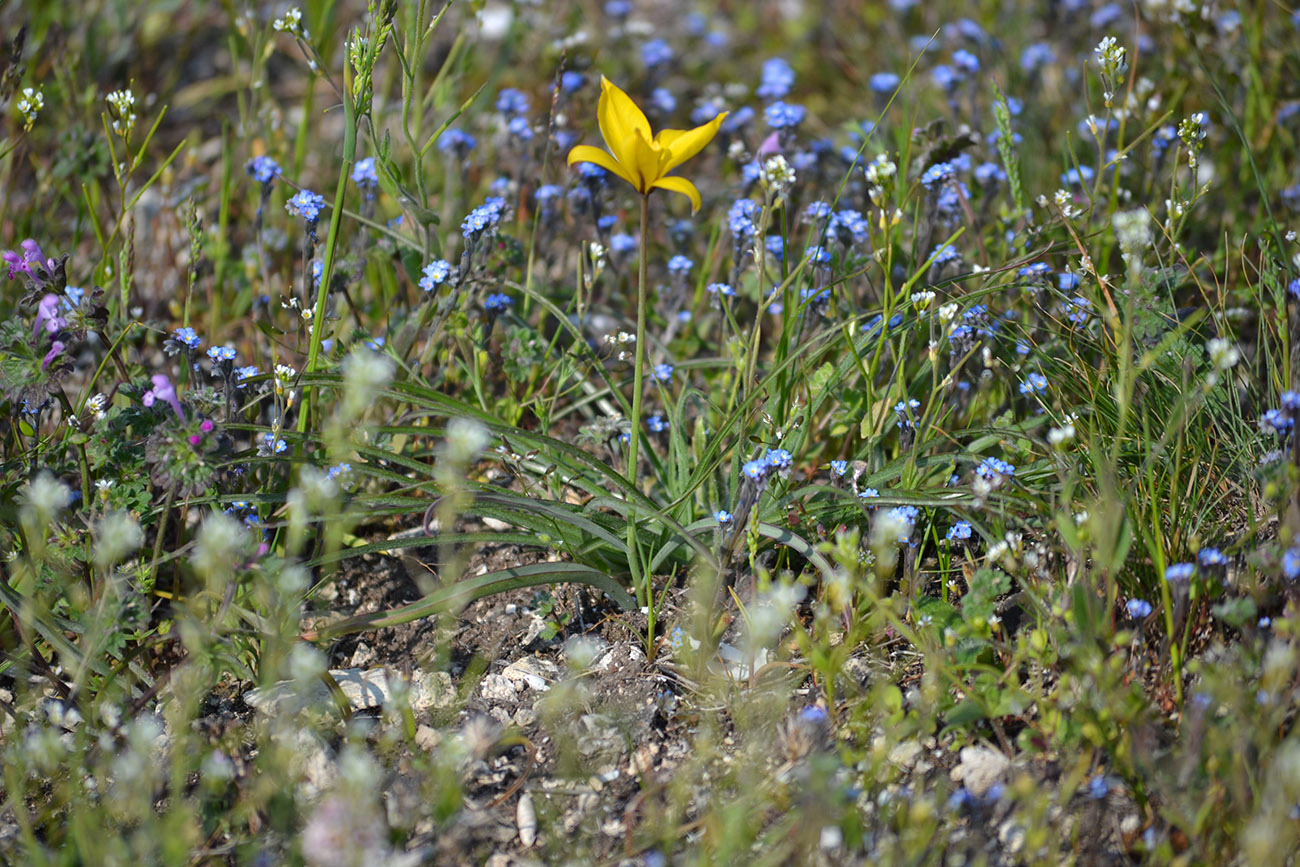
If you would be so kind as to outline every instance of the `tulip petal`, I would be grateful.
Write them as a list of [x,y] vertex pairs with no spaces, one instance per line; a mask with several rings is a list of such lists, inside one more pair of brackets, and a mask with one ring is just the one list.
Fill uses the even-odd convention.
[[723,112],[708,123],[690,130],[664,129],[657,136],[655,140],[672,154],[664,171],[670,171],[697,154],[715,137],[721,124],[729,113]]
[[570,151],[567,160],[569,165],[581,162],[586,162],[595,164],[618,176],[639,189],[639,184],[623,166],[612,156],[599,148],[587,145],[577,145]]
[[649,191],[653,182],[664,174],[663,166],[669,157],[669,153],[651,142],[646,135],[636,130],[624,141],[624,150],[629,156],[631,163],[629,167],[631,173],[637,177],[637,187],[639,192],[645,193]]
[[626,93],[602,76],[602,92],[598,105],[597,114],[599,127],[607,145],[617,158],[626,164],[632,164],[631,154],[619,150],[632,134],[639,130],[648,140],[651,135],[651,127],[645,115]]
[[695,185],[686,178],[678,176],[670,176],[657,179],[651,184],[651,188],[663,189],[681,194],[689,198],[692,205],[692,213],[697,212],[701,206],[701,196]]

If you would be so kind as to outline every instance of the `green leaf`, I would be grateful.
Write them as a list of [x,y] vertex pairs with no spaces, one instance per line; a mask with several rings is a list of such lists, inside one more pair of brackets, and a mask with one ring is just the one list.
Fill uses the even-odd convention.
[[1254,601],[1248,597],[1229,599],[1212,606],[1211,611],[1213,615],[1234,628],[1240,628],[1256,619],[1258,611]]
[[1010,588],[1010,578],[999,570],[991,568],[982,568],[975,572],[970,581],[970,590],[962,599],[962,613],[968,623],[977,618],[987,621],[995,612],[995,600]]
[[960,622],[961,616],[955,607],[949,603],[936,597],[922,596],[916,601],[915,606],[918,622],[924,617],[928,617],[930,627],[941,640],[945,631]]
[[835,368],[831,363],[826,362],[813,374],[809,381],[809,388],[810,396],[815,399],[823,392],[832,380],[835,374]]
[[963,727],[977,721],[986,719],[988,715],[982,705],[974,699],[967,698],[961,701],[945,715],[945,733],[954,729]]

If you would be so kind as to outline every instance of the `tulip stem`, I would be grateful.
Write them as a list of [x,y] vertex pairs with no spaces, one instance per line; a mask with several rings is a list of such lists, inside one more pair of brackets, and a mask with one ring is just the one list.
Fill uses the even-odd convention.
[[[634,349],[634,377],[627,471],[629,481],[639,491],[637,473],[641,424],[646,335],[649,205],[649,193],[643,193],[640,200],[640,227],[636,323],[636,331]],[[642,579],[637,545],[636,522],[633,512],[629,509],[627,529],[627,540],[629,559],[635,591],[640,603],[649,607],[651,599],[647,582]]]

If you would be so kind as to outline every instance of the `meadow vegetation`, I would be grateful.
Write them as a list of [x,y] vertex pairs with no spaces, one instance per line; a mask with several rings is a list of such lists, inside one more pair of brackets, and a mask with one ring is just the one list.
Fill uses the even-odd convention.
[[[99,3],[0,3],[0,744],[0,861],[27,864],[285,864],[1290,863],[1300,838],[1300,447],[1300,16],[1276,4],[1138,3],[513,2]],[[486,651],[465,636],[510,616],[539,625]],[[356,643],[419,627],[420,647],[374,658]],[[361,604],[390,571],[408,592]],[[384,679],[374,702],[348,687],[352,678]]]

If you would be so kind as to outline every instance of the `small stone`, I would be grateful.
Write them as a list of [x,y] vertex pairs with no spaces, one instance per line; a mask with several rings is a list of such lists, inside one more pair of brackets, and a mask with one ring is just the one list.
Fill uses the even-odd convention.
[[[410,682],[403,681],[396,673],[384,668],[331,669],[329,673],[354,711],[388,706],[397,691],[404,691],[412,709],[416,711],[449,706],[455,701],[455,692],[449,675],[444,672],[416,672]],[[248,704],[258,710],[273,716],[307,707],[333,708],[334,700],[329,688],[323,681],[315,681],[306,691],[287,679],[270,687],[250,689],[245,697]]]
[[533,643],[547,628],[547,623],[541,618],[533,614],[524,632],[519,639],[519,643],[521,647],[527,647]]
[[532,847],[536,840],[538,824],[531,793],[523,792],[518,802],[516,812],[516,821],[521,845],[526,849]]
[[626,772],[631,776],[647,776],[654,770],[654,758],[659,751],[659,745],[656,743],[642,745],[633,752]]
[[369,645],[364,642],[359,642],[351,658],[351,666],[356,667],[363,667],[372,663],[375,657],[375,652]]
[[521,683],[534,690],[541,691],[549,690],[551,682],[555,680],[558,675],[558,666],[549,660],[533,657],[523,657],[509,664],[502,672],[503,676],[517,683]]
[[902,768],[910,768],[915,764],[923,749],[921,743],[914,741],[906,741],[896,745],[889,754],[890,763]]
[[480,695],[486,700],[492,702],[516,702],[518,698],[518,692],[515,682],[500,674],[488,674],[483,679],[479,688]]
[[427,725],[422,724],[417,727],[415,735],[415,742],[418,747],[426,752],[431,752],[441,743],[442,737],[440,732],[432,727]]
[[1010,761],[1004,754],[987,746],[978,745],[964,748],[960,751],[960,764],[951,771],[951,778],[955,781],[962,782],[974,796],[983,797],[992,785],[1000,779],[1010,765]]
[[998,838],[1002,845],[1005,853],[1014,857],[1023,849],[1026,835],[1024,828],[1014,821],[1009,820],[1000,826],[998,833]]
[[293,758],[291,764],[295,773],[301,781],[298,791],[307,800],[314,800],[333,785],[336,777],[336,766],[321,740],[316,736],[305,729],[296,729],[292,736]]
[[417,712],[451,707],[457,702],[457,696],[450,675],[444,671],[429,672],[417,670],[413,673],[408,698],[412,711]]

